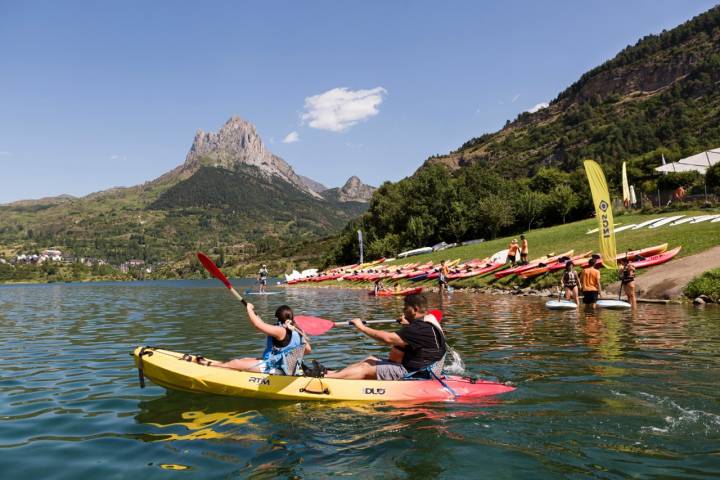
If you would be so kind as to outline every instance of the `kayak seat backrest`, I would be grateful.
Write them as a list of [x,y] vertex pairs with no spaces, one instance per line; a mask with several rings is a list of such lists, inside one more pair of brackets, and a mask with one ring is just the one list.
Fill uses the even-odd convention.
[[442,378],[442,374],[444,366],[445,360],[445,355],[441,359],[419,370],[406,374],[403,378],[403,380],[423,380],[435,378]]
[[292,376],[297,375],[300,368],[303,357],[304,356],[305,344],[303,343],[297,347],[288,351],[283,357],[283,364],[280,366],[284,374]]
[[442,375],[443,370],[445,361],[445,354],[441,359],[434,363],[429,366],[428,369],[437,377],[441,377]]

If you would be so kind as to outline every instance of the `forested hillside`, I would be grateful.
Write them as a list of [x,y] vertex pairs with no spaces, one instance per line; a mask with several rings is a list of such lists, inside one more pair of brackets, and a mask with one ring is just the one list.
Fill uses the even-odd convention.
[[353,262],[357,257],[355,229],[364,229],[369,257],[393,255],[402,250],[444,241],[454,241],[478,237],[491,238],[501,233],[520,232],[537,225],[549,225],[592,215],[592,210],[582,164],[589,157],[603,164],[612,191],[618,191],[622,161],[627,162],[631,182],[635,183],[639,195],[653,196],[658,189],[668,190],[682,184],[697,192],[704,188],[703,179],[693,174],[657,177],[652,169],[660,164],[662,154],[669,161],[720,146],[720,7],[716,7],[670,31],[648,36],[623,50],[614,58],[588,72],[563,92],[546,108],[534,113],[524,112],[498,132],[471,139],[453,153],[429,158],[415,175],[396,183],[385,183],[374,195],[368,212],[346,228],[328,259],[328,263]]

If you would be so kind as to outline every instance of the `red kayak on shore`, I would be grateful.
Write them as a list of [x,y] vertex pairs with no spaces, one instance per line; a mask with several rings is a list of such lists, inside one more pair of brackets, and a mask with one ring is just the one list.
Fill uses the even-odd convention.
[[679,246],[671,250],[655,255],[649,257],[642,260],[633,261],[629,262],[636,268],[642,268],[656,265],[664,263],[668,261],[678,254],[683,247]]

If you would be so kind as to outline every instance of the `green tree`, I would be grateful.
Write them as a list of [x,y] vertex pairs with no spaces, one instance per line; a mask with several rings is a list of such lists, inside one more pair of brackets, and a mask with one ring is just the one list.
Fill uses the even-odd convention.
[[562,223],[565,224],[567,215],[580,204],[580,200],[577,194],[567,185],[557,185],[552,191],[549,196],[548,206],[560,215],[562,219]]
[[513,224],[515,219],[512,207],[504,198],[498,195],[491,194],[478,201],[477,206],[473,213],[474,220],[476,224],[481,226],[480,231],[485,233],[487,237],[492,239],[496,238],[501,229]]
[[705,178],[708,189],[716,193],[720,193],[720,163],[717,163],[711,167],[707,170]]
[[528,226],[527,230],[531,230],[533,223],[540,219],[548,204],[548,195],[542,193],[529,190],[525,190],[517,195],[514,200],[515,206],[515,210],[517,218],[522,221]]

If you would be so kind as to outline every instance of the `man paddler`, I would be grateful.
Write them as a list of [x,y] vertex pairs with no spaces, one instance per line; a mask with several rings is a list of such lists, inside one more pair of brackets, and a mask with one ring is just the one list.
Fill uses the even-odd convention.
[[403,314],[400,321],[404,326],[396,332],[378,330],[368,327],[358,318],[350,320],[358,330],[368,336],[392,347],[387,359],[382,359],[372,356],[339,371],[327,372],[325,378],[357,379],[399,380],[411,373],[424,371],[445,356],[446,347],[444,334],[437,319],[427,312],[427,299],[423,293],[407,295],[404,299]]
[[589,306],[594,309],[601,291],[600,271],[595,268],[596,262],[596,258],[592,257],[589,261],[588,267],[582,271],[580,279],[583,292],[583,303],[587,306]]
[[443,293],[448,286],[448,281],[449,269],[444,259],[443,261],[442,259],[438,279],[440,293]]
[[266,287],[267,283],[268,273],[269,273],[265,264],[264,263],[260,269],[259,268],[257,280],[260,286],[259,291],[263,293],[265,292]]

